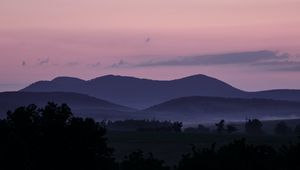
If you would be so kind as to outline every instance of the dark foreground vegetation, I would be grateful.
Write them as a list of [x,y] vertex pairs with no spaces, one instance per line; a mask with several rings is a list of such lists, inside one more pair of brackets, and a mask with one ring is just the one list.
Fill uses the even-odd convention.
[[[125,154],[127,155],[118,161],[114,157],[114,151],[110,146],[111,141],[106,139],[106,130],[105,126],[111,126],[113,122],[105,123],[100,123],[96,122],[92,119],[74,117],[70,109],[66,104],[58,105],[50,103],[41,109],[33,105],[18,108],[13,112],[9,112],[6,119],[0,120],[0,169],[20,169],[33,170],[80,169],[91,170],[93,169],[110,170],[202,170],[245,169],[246,170],[258,169],[277,170],[295,170],[300,169],[300,143],[291,143],[276,147],[264,143],[258,144],[248,143],[246,139],[242,138],[218,147],[214,142],[208,147],[199,148],[195,144],[188,153],[183,155],[179,161],[173,166],[166,165],[164,161],[156,158],[153,154],[144,152],[140,150]],[[160,137],[161,140],[171,140],[167,134],[180,134],[182,124],[179,122],[162,122],[154,121],[144,121],[143,129],[137,133],[144,133],[144,131],[162,130],[165,134]],[[222,138],[226,138],[239,129],[232,125],[225,125],[224,120],[216,124],[217,133],[215,134]],[[252,135],[262,136],[264,134],[261,130],[262,123],[258,120],[254,119],[248,121],[245,126],[246,132]],[[286,124],[281,122],[274,130],[278,134],[288,134],[292,131]],[[198,126],[201,131],[209,132],[206,127]],[[186,138],[186,135],[182,140],[190,140],[187,142],[193,142],[193,138]],[[300,127],[296,127],[295,131],[299,132]],[[118,122],[113,125],[118,125],[123,122]],[[135,123],[142,123],[139,121],[132,121]],[[146,133],[148,136],[154,133]],[[166,147],[157,145],[156,147]],[[128,124],[130,121],[124,121]],[[181,150],[178,146],[176,149]]]
[[163,121],[155,120],[134,120],[130,119],[132,120],[114,121],[103,121],[101,122],[107,129],[115,131],[149,131],[168,132],[181,132],[183,124],[180,122]]
[[112,150],[107,147],[106,139],[103,137],[105,133],[105,129],[92,119],[85,119],[73,117],[70,108],[66,105],[59,106],[53,103],[49,103],[45,108],[39,109],[34,105],[30,105],[27,107],[20,107],[13,112],[9,112],[6,119],[0,121],[0,133],[1,137],[0,144],[0,163],[1,169],[25,169],[39,170],[70,169],[113,169],[115,165],[114,160],[111,156]]

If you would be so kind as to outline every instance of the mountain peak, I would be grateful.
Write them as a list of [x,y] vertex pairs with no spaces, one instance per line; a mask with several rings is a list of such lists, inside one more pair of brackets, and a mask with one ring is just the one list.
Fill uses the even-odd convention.
[[218,80],[216,79],[203,74],[197,74],[181,78],[170,80],[157,80],[145,78],[141,78],[129,76],[116,75],[112,74],[108,74],[108,75],[101,76],[91,80],[91,81],[95,80],[104,79],[123,79],[140,80],[157,81],[170,81],[188,79],[211,79]]
[[55,78],[51,81],[53,82],[64,81],[85,81],[80,79],[79,78],[71,77],[64,76],[60,76]]
[[213,78],[203,74],[196,74],[194,75],[193,75],[182,78],[180,79],[187,79],[200,78]]
[[134,77],[126,76],[117,75],[109,74],[110,75],[106,75],[99,77],[98,77],[94,79],[89,80],[91,81],[91,82],[99,80],[145,80],[147,79],[142,79]]
[[[176,81],[180,81],[184,80],[193,81],[208,81],[223,82],[220,80],[215,78],[202,74],[197,74],[193,75],[185,77],[178,79],[173,80]],[[223,83],[225,83],[224,81]]]

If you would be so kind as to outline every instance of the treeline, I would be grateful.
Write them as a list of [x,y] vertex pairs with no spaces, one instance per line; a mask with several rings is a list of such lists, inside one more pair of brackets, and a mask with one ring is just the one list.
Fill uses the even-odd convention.
[[148,131],[167,132],[181,132],[182,126],[183,126],[182,122],[180,122],[174,121],[176,122],[169,121],[149,120],[136,120],[130,119],[130,120],[110,121],[102,121],[102,123],[108,130],[125,131]]
[[[225,120],[221,120],[221,121],[215,124],[215,128],[213,130],[201,124],[198,125],[198,127],[192,127],[186,128],[185,127],[184,132],[193,133],[210,133],[208,132],[215,133],[225,133],[229,134],[237,132],[241,133],[245,133],[251,135],[264,135],[268,132],[263,131],[263,122],[262,122],[258,119],[248,119],[245,123],[242,129],[240,126],[240,130],[237,124],[227,124],[226,125]],[[300,135],[300,124],[296,125],[295,128],[290,127],[286,122],[282,121],[279,121],[273,128],[273,134],[280,135]]]
[[93,119],[74,117],[70,109],[66,104],[58,105],[50,103],[43,108],[38,108],[34,105],[30,105],[26,107],[21,107],[7,114],[7,118],[0,120],[0,169],[7,170],[23,169],[30,170],[55,170],[59,169],[70,170],[78,169],[83,170],[144,170],[197,170],[201,169],[206,170],[219,170],[230,169],[255,170],[259,169],[272,170],[293,170],[300,169],[299,158],[300,160],[300,143],[283,146],[277,149],[267,145],[256,145],[248,144],[245,139],[238,140],[224,146],[217,148],[214,143],[210,148],[198,149],[193,147],[191,153],[183,155],[181,159],[176,166],[172,167],[165,165],[164,161],[157,159],[151,154],[146,154],[141,151],[137,151],[129,154],[122,160],[118,162],[113,158],[113,149],[108,147],[103,124],[96,122]]
[[62,169],[66,170],[77,169],[114,169],[115,162],[112,156],[112,149],[107,146],[105,135],[106,130],[100,124],[89,118],[85,119],[73,116],[70,108],[66,105],[57,105],[53,103],[49,103],[43,108],[39,108],[35,105],[30,105],[26,107],[21,107],[12,112],[7,112],[7,118],[0,120],[0,170],[49,170]]

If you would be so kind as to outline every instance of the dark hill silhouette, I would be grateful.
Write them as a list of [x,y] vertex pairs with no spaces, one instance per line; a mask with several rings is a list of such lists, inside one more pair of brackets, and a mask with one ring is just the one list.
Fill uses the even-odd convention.
[[233,98],[211,97],[193,96],[191,97],[184,97],[175,99],[156,105],[144,110],[144,112],[167,117],[172,115],[174,119],[177,115],[181,120],[185,117],[189,120],[203,119],[207,118],[208,119],[224,118],[229,119],[242,119],[254,117],[257,118],[266,118],[291,117],[300,116],[300,102],[286,101],[275,100],[269,99],[251,99]]
[[136,110],[123,106],[119,105],[103,100],[93,97],[81,94],[76,93],[64,92],[4,92],[0,94],[0,116],[5,118],[7,110],[13,110],[20,106],[25,106],[31,104],[35,104],[40,107],[46,105],[48,101],[53,102],[60,104],[67,103],[71,107],[75,114],[81,114],[77,116],[92,117],[98,119],[104,119],[125,118],[130,117],[131,112],[133,112]]
[[249,95],[252,97],[257,98],[263,98],[276,99],[281,100],[296,101],[300,101],[300,90],[292,89],[278,89],[274,90],[269,90],[257,92],[250,93],[253,95]]
[[256,92],[246,92],[238,89],[224,82],[214,78],[199,74],[179,79],[167,81],[162,81],[136,78],[132,77],[109,75],[86,81],[75,78],[65,77],[58,77],[51,81],[44,81],[36,82],[20,91],[35,92],[53,92],[57,91],[68,92],[75,92],[85,94],[131,107],[138,108],[145,108],[169,100],[176,98],[188,96],[205,96],[226,97],[249,98],[262,98],[282,100],[300,101],[300,90],[275,90]]

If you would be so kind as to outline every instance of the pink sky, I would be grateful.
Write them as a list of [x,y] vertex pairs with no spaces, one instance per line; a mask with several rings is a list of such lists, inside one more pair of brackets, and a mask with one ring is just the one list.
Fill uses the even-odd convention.
[[[57,76],[72,76],[84,79],[89,79],[107,74],[117,74],[156,79],[171,79],[199,73],[216,77],[244,90],[258,90],[274,88],[300,88],[300,67],[299,61],[300,47],[300,0],[164,0],[88,0],[0,0],[0,91],[11,90],[16,90],[37,80],[50,80]],[[254,66],[250,64],[202,65],[183,65],[169,66],[165,65],[142,67],[133,66],[150,61],[167,61],[183,57],[201,56],[207,54],[217,54],[267,50],[282,53],[289,53],[289,58],[285,59],[287,67],[299,68],[299,69],[284,69],[273,71],[263,66]]]

